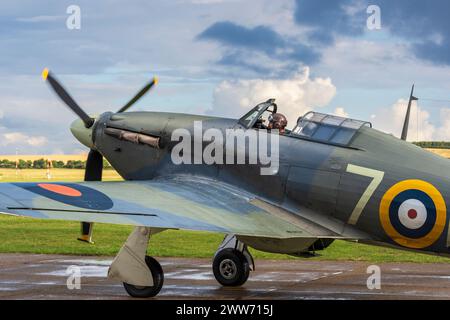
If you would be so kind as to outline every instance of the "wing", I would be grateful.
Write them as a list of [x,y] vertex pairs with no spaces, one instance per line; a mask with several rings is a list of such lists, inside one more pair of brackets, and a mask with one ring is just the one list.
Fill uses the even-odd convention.
[[338,234],[330,230],[257,198],[252,194],[222,182],[194,176],[179,176],[161,180],[113,182],[51,183],[0,183],[0,213],[46,219],[68,220],[145,226],[166,229],[180,229],[209,231],[256,237],[281,238],[340,238]]

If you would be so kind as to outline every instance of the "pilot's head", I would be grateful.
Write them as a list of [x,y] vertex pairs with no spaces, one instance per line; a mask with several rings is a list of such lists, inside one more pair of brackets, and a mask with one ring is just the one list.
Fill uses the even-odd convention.
[[285,133],[285,129],[288,123],[286,118],[283,114],[279,113],[273,113],[273,114],[269,116],[268,120],[269,120],[268,128],[271,129],[278,129],[280,134],[284,134]]

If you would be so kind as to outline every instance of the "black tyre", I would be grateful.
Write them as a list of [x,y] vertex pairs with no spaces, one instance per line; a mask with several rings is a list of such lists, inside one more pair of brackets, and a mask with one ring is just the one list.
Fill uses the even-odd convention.
[[250,271],[250,267],[244,255],[240,251],[233,249],[229,248],[223,250],[218,253],[214,259],[213,264],[213,272],[215,277],[218,282],[224,286],[239,286],[244,284],[247,280],[249,276]]
[[156,296],[160,291],[163,285],[164,279],[164,275],[163,270],[161,266],[157,260],[150,256],[146,256],[145,261],[152,274],[153,278],[153,286],[146,287],[144,286],[135,286],[127,283],[123,283],[125,289],[130,296],[138,298],[147,298]]

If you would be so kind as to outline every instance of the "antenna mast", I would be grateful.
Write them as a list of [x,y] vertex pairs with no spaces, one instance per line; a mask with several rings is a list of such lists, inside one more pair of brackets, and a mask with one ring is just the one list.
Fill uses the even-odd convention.
[[401,139],[406,141],[408,132],[409,123],[411,107],[412,101],[415,101],[420,100],[412,94],[414,94],[414,90],[415,86],[413,83],[412,87],[408,104],[408,106],[405,118],[401,136]]

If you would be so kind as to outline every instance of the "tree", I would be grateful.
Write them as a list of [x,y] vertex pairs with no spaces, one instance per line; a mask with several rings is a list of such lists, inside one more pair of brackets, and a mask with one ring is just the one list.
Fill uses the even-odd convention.
[[4,159],[0,161],[0,168],[15,168],[15,161],[11,161],[7,159]]
[[45,160],[41,158],[42,159],[34,160],[33,163],[33,168],[38,169],[45,169],[46,167],[46,162]]
[[76,169],[84,169],[86,167],[86,163],[85,161],[77,160],[68,160],[65,166],[64,166],[65,168]]
[[64,163],[65,162],[61,161],[52,160],[52,167],[55,168],[64,168]]
[[31,163],[30,159],[29,162],[22,159],[19,159],[18,164],[18,168],[20,169],[24,169],[29,168],[31,167]]
[[87,166],[85,166],[85,162],[84,162],[80,160],[76,160],[75,162],[74,160],[74,168],[77,169],[83,169]]
[[68,160],[64,167],[65,168],[73,169],[74,167],[74,161],[72,160]]

